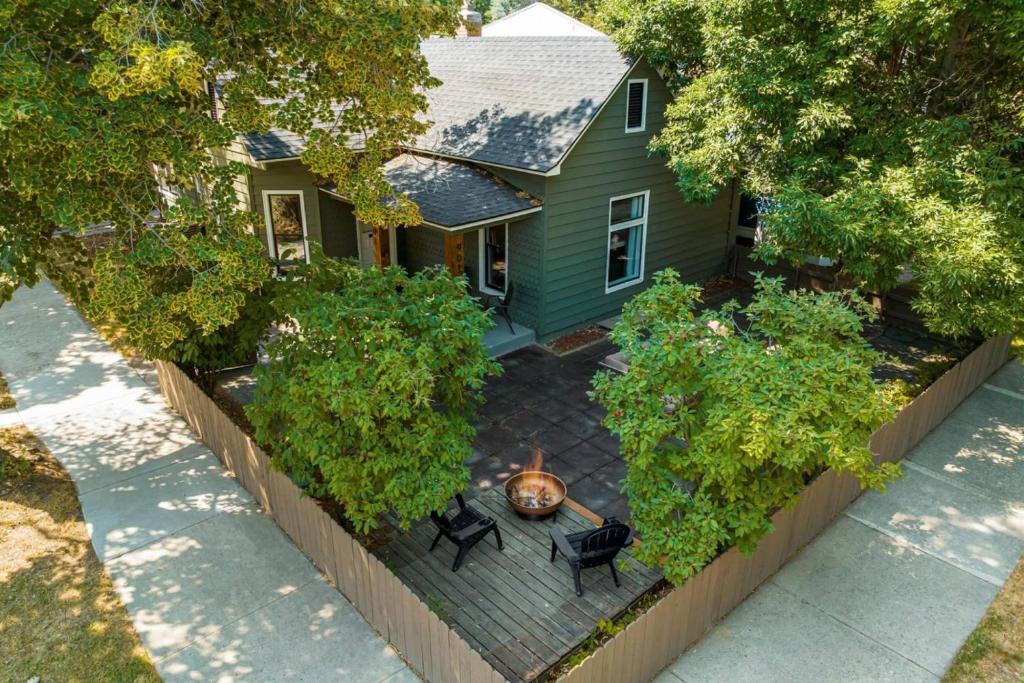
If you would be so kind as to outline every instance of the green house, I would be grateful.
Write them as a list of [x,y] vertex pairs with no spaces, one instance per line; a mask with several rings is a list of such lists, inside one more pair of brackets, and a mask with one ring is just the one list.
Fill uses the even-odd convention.
[[320,242],[327,255],[396,264],[412,270],[439,263],[466,275],[476,295],[505,296],[511,287],[510,307],[518,339],[543,341],[617,314],[624,302],[650,283],[654,272],[671,266],[693,281],[726,271],[739,210],[739,197],[734,187],[725,187],[709,205],[685,202],[676,187],[674,174],[647,146],[661,128],[670,95],[659,73],[643,61],[621,54],[609,38],[593,36],[429,38],[421,47],[433,74],[444,83],[428,92],[430,129],[385,167],[389,182],[419,204],[424,224],[377,232],[354,217],[352,208],[331,184],[321,184],[300,161],[303,139],[284,130],[243,136],[226,154],[248,164],[248,174],[238,179],[239,202],[263,215],[263,235],[272,258],[288,246],[305,255],[310,239]]

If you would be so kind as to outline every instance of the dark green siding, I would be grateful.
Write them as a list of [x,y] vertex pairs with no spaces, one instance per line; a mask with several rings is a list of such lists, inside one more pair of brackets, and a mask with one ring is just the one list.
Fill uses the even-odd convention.
[[[546,208],[523,219],[509,223],[509,241],[508,276],[514,287],[512,306],[512,316],[518,323],[535,329],[543,319],[543,307],[544,262],[543,258]],[[542,201],[545,197],[547,180],[544,176],[483,165],[487,170],[516,188],[528,192],[534,197]],[[479,249],[478,242],[474,242],[474,272],[478,272]],[[467,264],[469,259],[467,242]],[[474,287],[478,286],[478,281],[474,281]]]
[[517,322],[535,329],[542,319],[543,287],[544,211],[528,215],[525,220],[509,223],[508,280],[514,284],[512,306],[512,316]]
[[355,219],[352,206],[340,200],[325,193],[320,192],[320,201],[321,231],[324,250],[327,255],[338,258],[359,258],[358,243]]
[[[545,206],[546,234],[543,265],[543,321],[536,329],[539,338],[546,339],[585,323],[616,315],[623,303],[649,284],[655,272],[669,266],[678,269],[686,280],[698,280],[726,270],[732,210],[732,191],[722,191],[710,205],[685,203],[675,185],[676,178],[660,157],[650,155],[647,149],[652,134],[660,130],[669,94],[657,73],[642,63],[629,77],[649,80],[645,132],[625,134],[626,86],[621,86],[561,166],[561,173],[548,179]],[[605,294],[609,201],[612,197],[650,190],[644,277],[639,284]]]
[[409,272],[415,272],[425,267],[444,263],[444,236],[441,232],[422,226],[403,229],[405,234],[404,241],[404,253],[400,258],[401,263]]

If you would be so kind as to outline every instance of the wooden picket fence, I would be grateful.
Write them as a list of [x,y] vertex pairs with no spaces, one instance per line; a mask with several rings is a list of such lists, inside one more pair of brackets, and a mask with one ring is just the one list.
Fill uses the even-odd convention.
[[[853,477],[828,470],[804,491],[795,507],[773,515],[774,532],[764,538],[750,557],[744,557],[735,547],[720,556],[682,586],[676,589],[561,679],[560,683],[647,683],[739,604],[764,581],[776,572],[798,551],[829,526],[838,515],[861,494],[859,482]],[[873,434],[870,443],[877,462],[900,460],[1009,358],[1010,337],[991,338],[941,377],[903,409],[892,422],[885,424]]]
[[[506,680],[402,582],[284,475],[271,469],[267,454],[175,365],[157,361],[160,388],[171,405],[225,466],[319,569],[326,574],[372,626],[401,652],[405,659],[429,681],[436,683],[500,683]],[[805,490],[796,506],[773,516],[774,532],[763,539],[753,555],[746,559],[733,547],[682,586],[678,588],[560,679],[561,683],[647,683],[833,521],[861,492],[857,480],[828,470]],[[872,436],[871,445],[878,461],[898,461],[1009,357],[1009,337],[991,338],[931,386]]]

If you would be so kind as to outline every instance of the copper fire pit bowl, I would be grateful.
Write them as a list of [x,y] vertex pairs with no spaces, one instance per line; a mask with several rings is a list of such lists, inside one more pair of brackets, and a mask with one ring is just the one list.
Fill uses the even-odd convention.
[[530,519],[541,519],[555,513],[563,503],[567,492],[566,484],[558,477],[550,473],[537,470],[531,470],[517,473],[505,482],[505,495],[510,505],[520,516]]

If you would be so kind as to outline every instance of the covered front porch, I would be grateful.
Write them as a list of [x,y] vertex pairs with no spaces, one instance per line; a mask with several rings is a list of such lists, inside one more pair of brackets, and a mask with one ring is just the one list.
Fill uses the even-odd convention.
[[365,266],[399,265],[411,273],[431,266],[443,265],[454,275],[467,277],[471,293],[496,312],[496,327],[487,334],[486,343],[493,356],[500,356],[534,343],[536,336],[531,328],[540,294],[537,286],[535,249],[529,247],[541,230],[539,218],[542,202],[478,166],[404,153],[385,165],[386,177],[396,191],[404,193],[418,205],[423,221],[420,225],[382,228],[363,223],[354,216],[353,207],[332,183],[320,186],[320,211],[325,254],[341,258],[356,258]]

